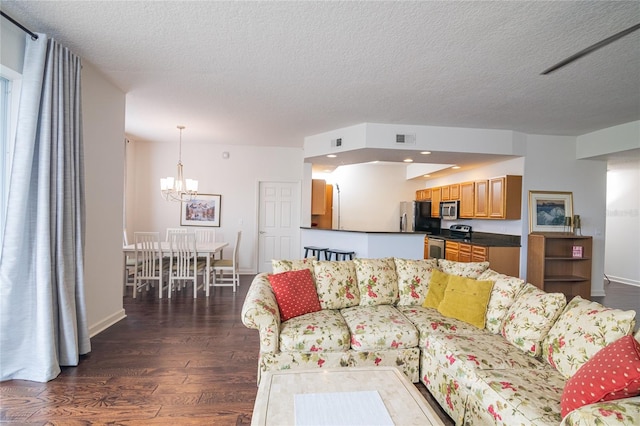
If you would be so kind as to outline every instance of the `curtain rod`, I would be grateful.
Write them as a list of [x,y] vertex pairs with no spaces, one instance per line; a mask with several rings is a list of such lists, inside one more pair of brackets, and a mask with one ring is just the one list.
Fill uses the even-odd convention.
[[36,40],[38,39],[38,35],[28,29],[21,24],[16,21],[4,12],[0,11],[1,16],[5,18],[31,36],[32,40]]

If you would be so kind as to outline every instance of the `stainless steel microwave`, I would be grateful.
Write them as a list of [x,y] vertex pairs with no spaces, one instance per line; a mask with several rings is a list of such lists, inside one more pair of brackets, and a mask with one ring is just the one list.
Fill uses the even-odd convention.
[[441,219],[446,220],[457,220],[459,211],[459,201],[444,201],[440,203],[440,215]]

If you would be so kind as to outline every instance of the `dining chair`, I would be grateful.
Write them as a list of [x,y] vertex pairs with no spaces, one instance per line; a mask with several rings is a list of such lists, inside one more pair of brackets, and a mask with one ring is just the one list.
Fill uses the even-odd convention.
[[239,287],[239,265],[238,256],[242,230],[238,231],[236,236],[235,243],[233,250],[233,255],[231,259],[223,259],[214,261],[213,266],[213,276],[211,282],[211,286],[216,287],[229,286],[233,287],[233,291],[236,292],[236,288]]
[[[127,287],[134,287],[135,268],[136,264],[134,256],[125,256],[125,263],[123,273],[124,292],[126,295]],[[127,246],[129,245],[127,233],[127,229],[123,229],[123,247]]]
[[198,272],[203,276],[203,282],[207,262],[198,260],[196,248],[196,236],[194,232],[180,232],[168,232],[168,238],[170,245],[169,280],[168,291],[168,297],[171,298],[173,289],[179,290],[186,285],[186,281],[192,281],[193,285],[193,297],[197,299],[198,281]]
[[136,298],[137,293],[145,286],[147,291],[154,281],[158,281],[159,298],[162,298],[163,288],[163,259],[160,246],[160,232],[134,232],[135,250],[135,269],[133,289],[133,298]]
[[173,233],[182,233],[195,232],[191,229],[182,227],[180,228],[167,228],[166,230],[165,241],[169,242],[170,234]]

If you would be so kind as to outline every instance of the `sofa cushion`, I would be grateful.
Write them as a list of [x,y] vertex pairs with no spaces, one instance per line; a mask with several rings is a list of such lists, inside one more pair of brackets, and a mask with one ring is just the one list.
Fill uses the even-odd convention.
[[516,299],[517,295],[521,291],[525,284],[524,280],[514,277],[502,274],[488,268],[476,279],[485,281],[487,280],[494,281],[494,285],[492,290],[487,309],[485,326],[487,330],[495,334],[500,333],[502,323],[509,309]]
[[594,356],[581,366],[577,372],[568,380],[563,393],[561,402],[562,416],[566,416],[570,412],[581,406],[601,401],[608,401],[640,395],[640,343],[630,335],[621,338],[597,352]]
[[540,345],[566,304],[566,297],[560,293],[547,293],[530,284],[526,284],[516,300],[510,308],[501,328],[501,334],[512,344],[531,356],[538,356],[541,352]]
[[426,308],[432,308],[437,309],[443,298],[449,279],[450,275],[437,270],[432,271],[432,272],[427,293],[424,302],[422,306]]
[[489,268],[489,262],[460,262],[443,259],[438,259],[438,265],[442,271],[448,274],[466,277],[467,278],[472,278],[476,279],[482,273]]
[[360,305],[366,306],[386,304],[391,305],[395,304],[398,298],[398,290],[397,275],[395,269],[395,264],[393,258],[368,259],[360,258],[356,258],[353,262],[355,263],[360,295]]
[[274,292],[280,312],[281,320],[286,321],[291,318],[308,313],[319,311],[321,309],[316,290],[310,270],[306,269],[291,271],[269,275],[268,278]]
[[388,305],[376,305],[372,306],[361,306],[341,309],[342,314],[351,334],[351,348],[357,351],[366,351],[384,349],[398,349],[415,347],[418,342],[418,332],[411,322],[392,306]]
[[484,329],[486,312],[493,285],[493,281],[480,281],[473,279],[456,276],[450,276],[444,295],[443,299],[438,307],[438,311],[445,316],[452,317],[468,323],[480,329]]
[[305,269],[309,269],[313,274],[314,268],[313,264],[316,259],[315,256],[306,258],[293,260],[279,259],[281,260],[275,259],[272,260],[272,269],[274,274],[284,272]]
[[547,365],[546,368],[534,369],[499,370],[482,370],[477,372],[477,381],[472,384],[470,395],[467,401],[463,425],[478,425],[494,424],[507,425],[558,425],[561,420],[559,399],[565,382],[564,377]]
[[360,301],[360,297],[354,263],[351,261],[318,261],[314,263],[314,270],[316,281],[316,286],[320,304],[323,309],[340,309],[352,306],[357,306]]
[[616,309],[607,308],[596,302],[589,301],[576,296],[569,303],[557,321],[551,329],[543,344],[543,355],[546,360],[567,378],[571,377],[579,368],[601,349],[622,337],[631,333],[635,323],[635,311],[624,311]]
[[287,351],[318,352],[337,351],[343,351],[349,349],[350,345],[350,336],[348,327],[339,311],[335,310],[322,310],[293,318],[281,324],[280,339],[280,351]]
[[443,334],[481,334],[486,332],[466,322],[457,319],[444,316],[435,309],[431,308],[425,308],[421,306],[398,306],[397,309],[414,324],[419,333],[419,347],[424,347],[427,336],[432,333]]
[[482,334],[453,335],[445,334],[431,334],[427,337],[424,349],[431,358],[436,360],[439,367],[448,371],[451,375],[456,377],[468,385],[476,380],[476,372],[480,370],[493,369],[498,370],[550,368],[547,364],[527,355],[498,335],[486,333]]
[[398,305],[407,306],[422,306],[427,293],[432,271],[437,268],[437,259],[432,259],[416,260],[395,258],[394,260],[398,279],[399,298]]
[[582,426],[605,425],[636,425],[640,424],[640,397],[634,397],[620,400],[595,403],[578,408],[567,415],[559,426]]

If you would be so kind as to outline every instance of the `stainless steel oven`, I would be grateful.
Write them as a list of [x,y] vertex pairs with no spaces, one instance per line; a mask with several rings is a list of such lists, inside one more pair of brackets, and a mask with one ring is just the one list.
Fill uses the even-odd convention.
[[443,259],[445,258],[445,240],[435,237],[428,236],[428,258]]

